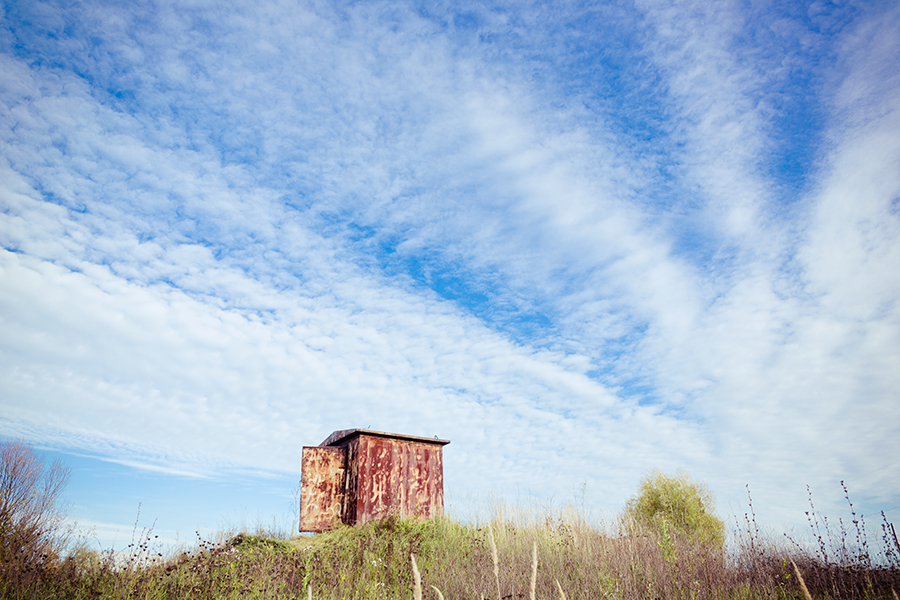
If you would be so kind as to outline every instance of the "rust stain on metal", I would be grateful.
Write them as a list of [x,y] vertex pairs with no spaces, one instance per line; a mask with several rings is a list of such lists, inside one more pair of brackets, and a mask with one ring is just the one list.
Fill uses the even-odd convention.
[[300,531],[322,532],[330,529],[341,520],[343,508],[343,490],[346,454],[342,448],[328,447],[304,447],[302,457],[301,497],[300,502]]
[[[393,515],[426,519],[443,515],[443,480],[442,447],[450,441],[365,430],[353,429],[333,432],[319,447],[305,447],[303,451],[303,469],[301,487],[301,531],[325,531],[338,523],[359,524]],[[315,451],[327,450],[331,452],[327,460]]]

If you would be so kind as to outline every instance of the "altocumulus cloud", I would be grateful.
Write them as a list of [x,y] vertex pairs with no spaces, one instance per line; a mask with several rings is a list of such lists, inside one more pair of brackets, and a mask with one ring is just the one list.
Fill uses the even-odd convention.
[[6,3],[0,57],[0,180],[1,432],[49,447],[189,477],[218,478],[233,472],[295,473],[301,445],[316,443],[336,428],[365,427],[449,438],[446,481],[453,490],[565,498],[582,482],[595,505],[618,508],[645,469],[682,467],[707,481],[727,506],[739,506],[747,482],[770,518],[786,523],[801,521],[806,483],[838,500],[838,480],[847,479],[869,513],[900,504],[898,405],[900,378],[900,82],[900,10],[890,2],[791,5],[646,1],[599,6],[448,3],[426,11],[408,3],[207,3]]

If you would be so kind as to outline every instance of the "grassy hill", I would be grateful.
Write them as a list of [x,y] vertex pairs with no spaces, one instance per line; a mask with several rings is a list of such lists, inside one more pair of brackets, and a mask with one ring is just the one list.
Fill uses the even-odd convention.
[[[379,599],[384,598],[487,599],[678,599],[823,598],[896,600],[900,585],[900,551],[886,526],[880,551],[870,550],[867,542],[848,548],[847,536],[819,537],[820,547],[809,551],[761,539],[751,518],[726,551],[716,546],[689,541],[670,531],[629,530],[618,522],[613,526],[596,526],[572,511],[523,519],[497,517],[480,525],[463,524],[449,519],[421,522],[392,518],[356,527],[344,527],[328,533],[280,540],[244,533],[218,543],[200,541],[194,549],[163,557],[152,548],[152,532],[147,532],[128,560],[117,564],[108,557],[81,549],[60,560],[5,565],[1,585],[3,598],[250,598]],[[417,573],[413,569],[411,555],[416,557]]]

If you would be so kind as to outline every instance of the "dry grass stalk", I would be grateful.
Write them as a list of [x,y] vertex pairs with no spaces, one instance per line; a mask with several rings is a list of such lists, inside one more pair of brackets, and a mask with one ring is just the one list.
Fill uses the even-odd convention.
[[416,562],[414,554],[410,554],[412,565],[413,574],[414,580],[414,600],[422,600],[422,589],[421,578]]
[[489,539],[493,564],[493,569],[497,590],[497,596],[498,600],[502,600],[501,595],[499,579],[499,559],[491,524],[488,522],[488,527]]
[[898,595],[896,591],[892,588],[891,590],[893,595],[894,600],[900,600],[900,598],[898,598]]
[[559,579],[555,579],[555,582],[560,595],[560,600],[567,600],[567,599],[566,595],[561,586],[558,580]]
[[532,569],[529,592],[529,600],[536,600],[536,590],[537,568],[538,564],[537,555],[537,549],[536,542],[533,542]]
[[437,587],[432,585],[432,589],[434,589],[438,597],[438,600],[445,600],[443,595],[441,591]]
[[802,591],[806,600],[812,600],[812,597],[796,564],[792,558],[791,563],[793,566],[794,571],[800,585]]

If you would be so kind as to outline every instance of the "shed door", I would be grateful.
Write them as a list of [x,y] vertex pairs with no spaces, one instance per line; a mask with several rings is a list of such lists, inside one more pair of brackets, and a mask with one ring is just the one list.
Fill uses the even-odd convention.
[[329,530],[340,523],[343,503],[345,463],[345,448],[337,447],[303,447],[300,504],[300,532],[319,532]]

